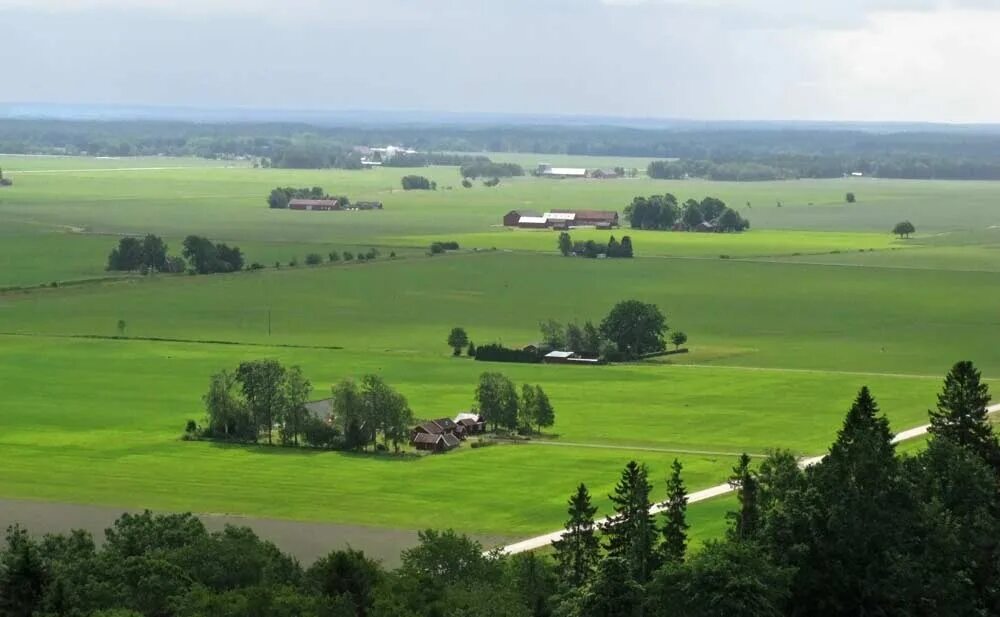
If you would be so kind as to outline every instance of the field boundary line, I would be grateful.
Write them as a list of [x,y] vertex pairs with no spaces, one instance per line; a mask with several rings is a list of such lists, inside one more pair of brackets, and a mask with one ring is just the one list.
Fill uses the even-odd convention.
[[[831,374],[866,377],[885,377],[915,379],[931,379],[940,380],[940,375],[927,375],[915,373],[889,373],[858,371],[830,370],[826,369],[805,369],[781,367],[764,367],[695,363],[680,363],[676,364],[670,363],[662,363],[672,367],[679,368],[683,367],[699,369],[725,369],[762,372],[776,372],[814,374]],[[993,379],[986,377],[988,381]]]
[[0,336],[35,338],[70,339],[89,340],[117,341],[126,342],[131,341],[212,345],[283,348],[337,351],[346,349],[340,346],[327,346],[279,343],[265,343],[217,340],[186,339],[180,338],[100,335],[86,334],[57,334],[10,332],[0,332]]
[[[682,454],[716,456],[727,456],[738,457],[744,452],[734,452],[676,448],[662,448],[650,446],[632,446],[612,444],[535,440],[513,440],[497,439],[496,441],[506,444],[515,445],[540,446],[571,447],[618,450],[654,452],[672,454]],[[766,454],[756,453],[750,453],[751,458],[765,458]]]
[[[501,554],[511,555],[539,549],[549,545],[563,536],[566,530],[560,530],[497,548]],[[688,495],[687,504],[702,502],[734,492],[734,488],[730,484],[725,483],[694,492]],[[902,431],[893,436],[891,443],[895,444],[922,436],[928,433],[930,425],[926,424]],[[815,465],[824,459],[826,455],[820,455],[811,457],[799,459],[799,467],[806,468]],[[666,504],[661,502],[653,505],[649,511],[651,515],[656,515],[665,510]],[[986,408],[988,414],[1000,413],[1000,403]],[[599,527],[607,523],[609,519],[605,517],[594,522],[595,526]]]

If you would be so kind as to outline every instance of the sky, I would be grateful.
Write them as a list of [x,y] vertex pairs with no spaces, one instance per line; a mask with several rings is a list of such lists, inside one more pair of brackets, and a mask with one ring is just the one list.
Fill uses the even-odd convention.
[[1000,0],[0,0],[0,103],[32,102],[331,110],[397,110],[584,115],[721,120],[814,120],[988,122],[1000,121]]

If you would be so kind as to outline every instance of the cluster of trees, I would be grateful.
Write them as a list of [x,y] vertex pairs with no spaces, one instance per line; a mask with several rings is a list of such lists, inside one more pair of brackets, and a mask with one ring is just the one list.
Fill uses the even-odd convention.
[[272,190],[267,199],[269,207],[273,209],[282,209],[287,208],[290,200],[295,199],[334,199],[339,201],[342,207],[346,207],[350,205],[349,199],[345,196],[331,196],[326,193],[322,187],[315,186],[310,188],[278,187]]
[[555,411],[547,395],[540,386],[525,384],[521,386],[520,395],[514,382],[502,374],[493,372],[481,373],[475,392],[475,397],[480,417],[495,430],[499,428],[524,434],[530,434],[553,425],[555,421]]
[[141,239],[132,236],[120,238],[118,246],[109,253],[106,269],[110,271],[118,271],[152,273],[159,272],[183,272],[187,266],[181,257],[172,257],[168,255],[168,247],[162,238],[150,233]]
[[416,175],[406,175],[401,180],[401,185],[404,190],[437,190],[437,183],[426,178],[427,177]]
[[751,226],[748,221],[718,198],[707,197],[699,201],[690,198],[681,205],[673,194],[668,193],[661,195],[653,195],[648,197],[638,196],[624,209],[624,214],[633,229],[665,230],[680,229],[691,231],[703,223],[711,223],[716,231],[725,232],[737,232],[746,230]]
[[524,176],[524,171],[520,165],[513,163],[503,163],[493,162],[488,159],[483,159],[462,165],[460,168],[460,173],[463,178],[498,178],[505,177]]
[[211,377],[208,391],[203,398],[207,414],[205,426],[199,428],[194,421],[189,421],[187,433],[192,437],[257,444],[263,437],[267,444],[273,444],[273,431],[277,429],[279,444],[294,446],[304,444],[312,447],[351,450],[363,450],[377,444],[379,450],[387,450],[390,445],[398,452],[401,445],[407,442],[413,422],[413,414],[405,398],[376,375],[365,375],[359,383],[346,378],[332,388],[331,418],[322,418],[310,413],[305,406],[313,388],[297,366],[285,367],[273,359],[242,362],[235,371],[221,371]]
[[310,417],[305,405],[313,388],[298,366],[285,367],[275,360],[242,361],[234,372],[224,370],[211,376],[208,390],[203,398],[207,415],[205,426],[199,429],[192,420],[188,424],[188,433],[209,439],[256,443],[264,435],[268,444],[273,444],[273,432],[277,426],[280,444],[298,446],[300,437],[306,433]]
[[[859,615],[949,616],[992,615],[1000,608],[1000,444],[987,415],[990,392],[971,362],[960,362],[949,371],[930,417],[930,437],[923,452],[910,456],[896,453],[888,423],[867,387],[860,390],[824,460],[804,470],[789,451],[772,452],[756,466],[746,454],[739,458],[729,480],[737,496],[723,537],[689,550],[688,495],[681,464],[675,460],[662,483],[651,480],[648,468],[636,462],[627,463],[609,497],[613,509],[606,522],[597,522],[598,510],[586,485],[579,485],[568,501],[566,526],[552,553],[505,556],[454,532],[421,531],[418,544],[402,553],[400,567],[390,571],[357,550],[334,551],[306,569],[245,527],[210,532],[192,515],[124,514],[107,532],[103,545],[85,531],[35,537],[18,527],[9,528],[0,552],[0,614],[19,617],[49,615],[117,617],[170,617],[276,615],[311,617],[733,617],[779,617]],[[486,388],[503,418],[524,395],[492,376]]]
[[198,274],[208,274],[241,271],[244,265],[244,257],[238,246],[231,247],[224,243],[215,243],[207,238],[195,235],[189,235],[184,239],[182,255],[187,259],[192,270]]
[[0,187],[7,187],[13,185],[13,180],[8,177],[4,177],[2,168],[0,168]]
[[384,382],[380,376],[370,374],[364,376],[359,384],[348,378],[334,386],[332,404],[335,421],[343,432],[343,448],[350,450],[365,450],[369,445],[384,450],[390,446],[397,452],[409,439],[414,420],[413,414],[405,397]]
[[729,526],[724,540],[709,542],[692,556],[687,553],[686,495],[679,462],[673,464],[659,518],[650,514],[652,488],[645,467],[629,462],[611,496],[614,512],[604,525],[595,524],[596,509],[584,484],[571,496],[566,531],[554,547],[561,588],[553,614],[589,616],[646,614],[650,616],[961,615],[995,614],[1000,604],[1000,445],[987,416],[988,388],[971,362],[960,362],[950,371],[931,416],[930,438],[926,450],[911,458],[896,454],[889,425],[868,389],[862,387],[825,459],[804,470],[789,451],[773,452],[755,468],[743,454],[729,479],[737,497],[737,509],[727,515]]
[[630,236],[623,236],[621,243],[612,235],[607,244],[599,244],[593,240],[574,242],[568,232],[561,232],[558,239],[558,247],[563,256],[574,255],[589,258],[596,258],[601,255],[611,258],[633,258],[632,242]]
[[[665,317],[656,305],[644,303],[636,300],[618,302],[598,326],[587,320],[582,327],[574,322],[564,324],[552,319],[541,322],[540,329],[543,348],[572,351],[586,357],[599,357],[609,360],[634,358],[661,352],[665,349],[665,336],[668,329]],[[671,342],[678,348],[687,342],[687,335],[678,330],[671,334]]]
[[916,232],[916,227],[908,220],[897,223],[894,227],[892,233],[902,238],[908,238],[912,234]]
[[244,257],[238,246],[231,247],[224,243],[214,243],[206,238],[194,235],[189,236],[183,241],[182,257],[168,255],[168,247],[160,237],[150,234],[141,239],[128,236],[120,239],[118,245],[109,254],[106,269],[110,271],[123,271],[148,273],[163,272],[179,273],[184,271],[190,265],[190,272],[198,274],[208,274],[224,272],[234,272],[242,270],[244,265]]
[[459,243],[456,241],[440,241],[438,242],[433,242],[430,246],[430,253],[435,255],[443,253],[447,251],[452,251],[459,250]]

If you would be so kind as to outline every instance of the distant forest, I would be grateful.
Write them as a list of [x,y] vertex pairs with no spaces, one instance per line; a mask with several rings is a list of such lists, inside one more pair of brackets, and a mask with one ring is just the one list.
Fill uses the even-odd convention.
[[876,132],[852,127],[783,126],[733,127],[727,125],[674,128],[634,128],[615,126],[471,125],[400,125],[380,127],[317,126],[298,123],[201,123],[170,121],[80,121],[0,119],[0,152],[15,154],[85,154],[98,156],[168,155],[213,158],[253,157],[278,168],[361,168],[361,155],[353,150],[356,145],[401,144],[427,154],[405,157],[390,164],[395,166],[460,165],[473,169],[488,161],[479,152],[500,152],[660,158],[647,169],[652,177],[667,178],[697,177],[733,181],[838,177],[857,172],[874,177],[925,179],[1000,179],[1000,132],[974,128],[909,127],[898,130],[883,126]]

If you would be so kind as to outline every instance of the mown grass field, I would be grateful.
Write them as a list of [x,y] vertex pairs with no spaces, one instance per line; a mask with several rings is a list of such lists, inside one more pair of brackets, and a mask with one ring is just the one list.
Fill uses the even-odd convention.
[[[958,359],[974,359],[988,377],[1000,376],[998,239],[1000,183],[833,181],[744,184],[654,181],[647,178],[611,181],[505,180],[499,187],[463,189],[454,168],[415,170],[438,180],[440,191],[417,193],[398,191],[399,168],[363,172],[262,170],[188,159],[102,160],[0,157],[15,186],[0,190],[0,287],[25,287],[0,293],[0,469],[0,497],[228,513],[406,529],[434,526],[511,537],[546,532],[562,523],[566,498],[580,480],[588,483],[602,507],[620,469],[632,457],[649,463],[659,491],[672,458],[681,458],[691,490],[725,481],[738,453],[784,448],[806,455],[824,451],[859,386],[870,385],[896,430],[922,424],[947,367]],[[450,416],[469,407],[478,373],[497,369],[517,381],[542,384],[556,405],[557,422],[543,444],[466,449],[442,456],[397,460],[268,448],[226,447],[179,440],[186,419],[202,417],[201,396],[210,374],[246,359],[267,357],[302,366],[321,397],[339,378],[377,372],[406,395],[419,418]],[[629,297],[656,303],[690,339],[691,352],[631,366],[583,367],[485,364],[451,357],[443,341],[452,326],[463,325],[476,343],[528,344],[537,340],[539,320],[598,321],[616,301]],[[572,260],[555,255],[556,234],[498,229],[501,214],[515,208],[623,208],[634,195],[669,191],[685,198],[719,195],[752,219],[753,231],[740,235],[632,232],[636,260]],[[382,255],[375,263],[304,266],[216,276],[105,276],[104,259],[121,234],[161,233],[175,251],[189,232],[241,245],[250,260],[269,265],[314,253],[378,247]],[[311,186],[386,203],[382,212],[321,213],[269,210],[263,199],[276,185]],[[692,509],[697,539],[719,533],[728,502],[722,499]],[[424,255],[431,241],[456,238],[464,251],[434,258]],[[900,241],[885,231],[903,217],[918,225],[917,237]],[[608,232],[580,231],[574,237],[606,240]],[[844,191],[855,190],[860,203],[843,204]],[[124,319],[128,341],[111,337]]]

